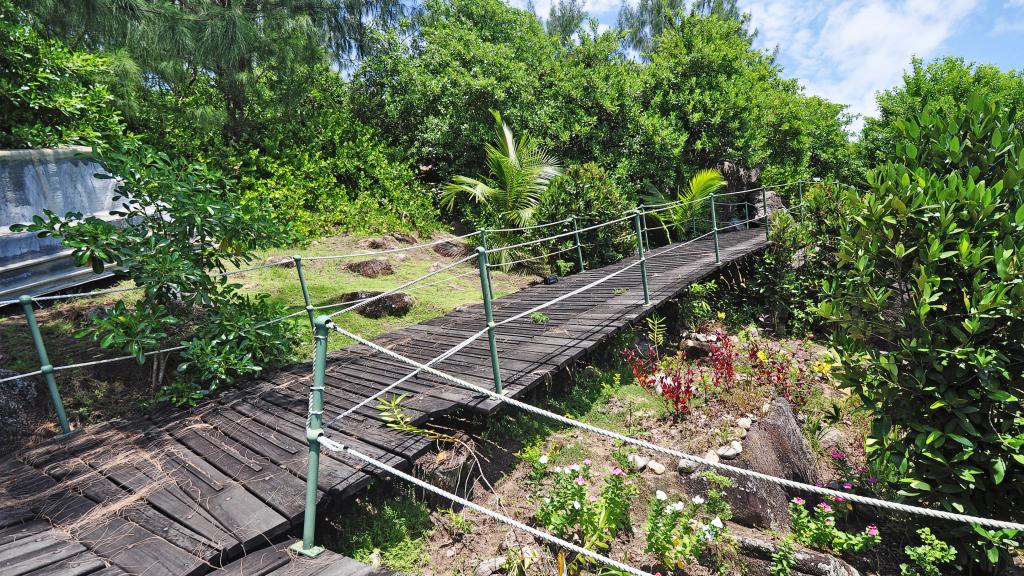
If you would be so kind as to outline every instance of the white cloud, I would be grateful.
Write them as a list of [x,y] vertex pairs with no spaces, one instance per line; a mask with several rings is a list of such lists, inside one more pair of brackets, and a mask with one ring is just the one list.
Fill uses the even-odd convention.
[[[766,48],[780,47],[780,60],[787,66],[786,75],[799,77],[810,93],[850,105],[852,113],[873,114],[875,110],[874,93],[898,83],[913,56],[925,58],[933,56],[979,6],[979,0],[860,0],[749,0],[743,7],[751,13],[753,25],[759,30],[759,43]],[[1024,4],[1024,0],[1007,0],[1011,2]]]

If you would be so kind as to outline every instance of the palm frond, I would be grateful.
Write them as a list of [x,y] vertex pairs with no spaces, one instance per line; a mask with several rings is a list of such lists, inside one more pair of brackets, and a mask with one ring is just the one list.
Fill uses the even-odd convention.
[[453,208],[456,197],[461,193],[466,194],[478,204],[487,204],[491,198],[495,193],[495,189],[480,180],[465,176],[458,175],[453,178],[454,179],[441,190],[440,201],[442,206],[449,210]]

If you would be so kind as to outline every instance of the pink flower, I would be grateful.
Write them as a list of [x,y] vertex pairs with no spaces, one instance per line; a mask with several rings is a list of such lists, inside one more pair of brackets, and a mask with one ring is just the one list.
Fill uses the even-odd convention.
[[866,479],[867,483],[873,485],[877,483],[879,481],[873,476],[870,477]]
[[792,502],[796,504],[801,506],[805,504],[805,500],[800,497],[793,497]]
[[590,466],[592,463],[591,459],[588,458],[583,461],[583,464],[587,466]]
[[847,483],[843,483],[842,486],[844,490],[852,490],[853,487],[852,483],[846,482]]
[[614,476],[620,476],[625,474],[625,473],[621,468],[617,467],[611,470],[611,474]]
[[832,513],[833,511],[832,507],[828,504],[824,502],[820,502],[816,507],[821,510],[827,513]]
[[875,537],[879,535],[879,531],[877,527],[877,526],[872,524],[867,526],[866,531],[869,536]]
[[836,502],[843,502],[846,500],[842,497],[840,496],[836,496],[834,500]]
[[591,503],[593,503],[597,501],[597,499],[595,496],[591,495],[588,499]]
[[581,476],[578,476],[575,480],[576,484],[580,485],[584,485],[586,483],[585,479]]
[[839,460],[845,460],[845,456],[843,452],[842,452],[838,450],[834,449],[830,452],[830,456],[834,459]]
[[628,486],[634,484],[634,482],[632,479],[628,479],[624,481],[624,485]]

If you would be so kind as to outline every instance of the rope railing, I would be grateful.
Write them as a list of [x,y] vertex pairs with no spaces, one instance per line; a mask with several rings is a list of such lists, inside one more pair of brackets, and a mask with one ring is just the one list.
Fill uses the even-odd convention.
[[854,502],[888,510],[997,529],[1006,529],[1024,531],[1024,524],[938,510],[905,504],[804,483],[706,459],[585,423],[566,416],[557,414],[493,391],[409,358],[337,326],[332,326],[334,330],[353,340],[395,359],[476,393],[485,395],[500,402],[552,420],[615,440],[726,472],[772,483],[802,492],[841,498]]
[[399,470],[342,443],[337,442],[323,435],[318,441],[327,449],[382,470],[386,473],[446,499],[465,508],[470,509],[552,544],[613,568],[619,571],[639,576],[654,576],[649,573],[613,559],[518,521],[503,514],[465,499]]

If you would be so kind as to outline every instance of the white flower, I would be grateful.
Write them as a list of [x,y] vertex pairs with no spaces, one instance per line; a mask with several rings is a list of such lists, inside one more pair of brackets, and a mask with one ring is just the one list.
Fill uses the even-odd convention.
[[581,509],[581,505],[579,501],[574,501],[573,503],[573,507],[577,510]]
[[560,467],[556,467],[554,470],[555,473],[560,473],[562,472],[562,468]]
[[545,504],[549,504],[551,501],[552,500],[548,497],[544,497],[543,500]]
[[573,471],[579,471],[581,468],[579,464],[575,464],[570,467],[570,469]]
[[702,497],[698,495],[699,496],[695,496],[692,498],[692,502],[697,505],[701,505],[705,503],[705,501]]
[[721,519],[717,516],[712,520],[711,525],[718,529],[723,529],[724,525]]
[[655,495],[657,500],[662,501],[668,500],[667,499],[667,494],[661,490],[657,490]]
[[677,512],[681,512],[684,508],[684,505],[680,500],[672,505],[672,509]]
[[546,454],[539,456],[538,462],[542,465],[546,465],[548,462],[548,456]]

